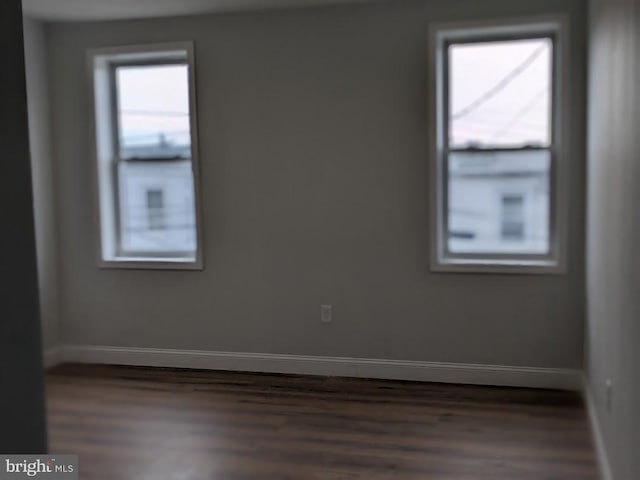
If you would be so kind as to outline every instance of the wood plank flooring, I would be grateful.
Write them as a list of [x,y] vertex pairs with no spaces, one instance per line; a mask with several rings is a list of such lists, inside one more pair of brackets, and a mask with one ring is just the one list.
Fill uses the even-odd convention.
[[298,376],[67,364],[52,369],[46,375],[50,452],[80,454],[80,480],[391,480],[596,480],[598,476],[586,415],[578,393],[540,390]]

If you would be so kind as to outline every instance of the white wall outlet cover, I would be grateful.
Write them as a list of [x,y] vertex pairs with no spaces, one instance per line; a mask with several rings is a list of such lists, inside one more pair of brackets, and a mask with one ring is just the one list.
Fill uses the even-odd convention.
[[321,305],[321,321],[324,323],[328,323],[332,322],[332,305]]

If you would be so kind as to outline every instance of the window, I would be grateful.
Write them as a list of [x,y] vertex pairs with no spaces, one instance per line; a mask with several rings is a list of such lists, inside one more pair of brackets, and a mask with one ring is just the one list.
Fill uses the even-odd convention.
[[437,30],[435,34],[435,79],[433,93],[435,101],[434,170],[434,239],[433,266],[435,270],[456,271],[561,271],[561,236],[558,231],[559,212],[563,207],[558,190],[561,157],[559,147],[561,110],[559,105],[560,27],[559,22]]
[[147,190],[147,202],[148,224],[148,230],[163,230],[166,228],[164,214],[164,196],[162,190]]
[[101,265],[108,266],[167,268],[201,268],[199,213],[197,182],[198,167],[196,143],[195,98],[193,72],[193,50],[190,44],[130,47],[91,52],[95,118],[97,171],[100,223]]
[[508,241],[521,242],[525,239],[524,199],[524,195],[517,195],[510,194],[502,196],[501,203],[502,214],[501,223],[501,239],[506,242]]

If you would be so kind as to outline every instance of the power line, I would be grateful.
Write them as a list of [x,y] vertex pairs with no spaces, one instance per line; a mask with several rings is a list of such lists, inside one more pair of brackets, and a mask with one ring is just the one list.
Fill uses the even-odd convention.
[[164,135],[167,136],[183,136],[189,134],[191,130],[182,130],[178,131],[172,131],[153,133],[142,134],[132,135],[123,135],[125,140],[138,139],[143,139],[150,138],[157,139]]
[[[513,120],[508,119],[508,122],[499,122],[494,121],[480,122],[470,122],[455,126],[455,133],[462,131],[474,131],[485,132],[486,134],[493,133],[500,130],[501,125],[504,125]],[[522,122],[515,125],[513,125],[513,129],[525,133],[537,133],[547,127],[543,124],[529,124]]]
[[535,94],[533,98],[519,110],[501,130],[494,135],[493,139],[494,141],[502,137],[512,129],[522,117],[528,113],[540,100],[544,95],[544,94],[548,92],[549,87],[548,85]]
[[[488,108],[477,112],[472,116],[460,120],[457,124],[462,125],[487,124],[485,123],[496,124],[502,123],[505,118],[505,113],[509,113],[506,108],[499,111],[488,111]],[[519,123],[519,125],[524,125],[536,128],[544,127],[547,122],[536,118],[531,118]]]
[[154,116],[158,116],[177,117],[175,116],[184,117],[188,117],[190,112],[166,111],[140,110],[127,109],[123,109],[119,112],[128,115]]
[[494,86],[481,95],[472,102],[457,112],[451,115],[451,120],[457,120],[471,113],[496,95],[530,66],[547,47],[546,45],[542,45],[537,49],[520,64],[516,67]]

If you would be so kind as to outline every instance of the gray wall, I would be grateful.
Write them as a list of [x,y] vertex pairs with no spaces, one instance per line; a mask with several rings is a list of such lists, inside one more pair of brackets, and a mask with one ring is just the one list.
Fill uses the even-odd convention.
[[[49,32],[54,149],[60,235],[61,333],[63,343],[341,356],[555,367],[581,367],[583,357],[584,261],[584,64],[585,6],[581,0],[544,0],[533,2],[452,0],[444,1],[399,1],[350,6],[120,22],[51,25]],[[517,16],[561,12],[571,16],[572,69],[573,83],[570,93],[572,131],[570,169],[572,173],[569,275],[551,276],[434,274],[429,272],[428,202],[427,33],[429,22]],[[196,45],[206,269],[202,272],[100,270],[96,263],[86,59],[86,48],[191,39]],[[334,304],[334,324],[319,322],[319,304]]]
[[0,279],[2,283],[0,325],[0,453],[45,453],[46,445],[40,325],[38,311],[38,292],[31,178],[28,147],[28,129],[23,47],[21,0],[5,0],[0,3],[0,114],[0,141],[3,151],[0,167],[0,223],[2,230],[0,237]]
[[[640,281],[640,258],[637,253],[640,242],[640,217],[637,210],[640,203],[640,165],[638,161],[640,120],[640,95],[637,90],[640,79],[640,8],[635,0],[593,0],[592,5],[590,85],[589,168],[588,197],[589,210],[588,227],[588,318],[586,352],[586,368],[592,394],[606,443],[614,478],[618,480],[640,479],[640,459],[638,452],[640,441],[640,299],[637,292]],[[613,381],[611,408],[607,408],[606,379]]]
[[46,39],[46,28],[42,23],[25,18],[24,25],[24,33],[31,161],[38,260],[38,270],[43,341],[45,350],[58,344],[58,303],[57,245],[53,182],[53,164],[51,160],[50,123]]

